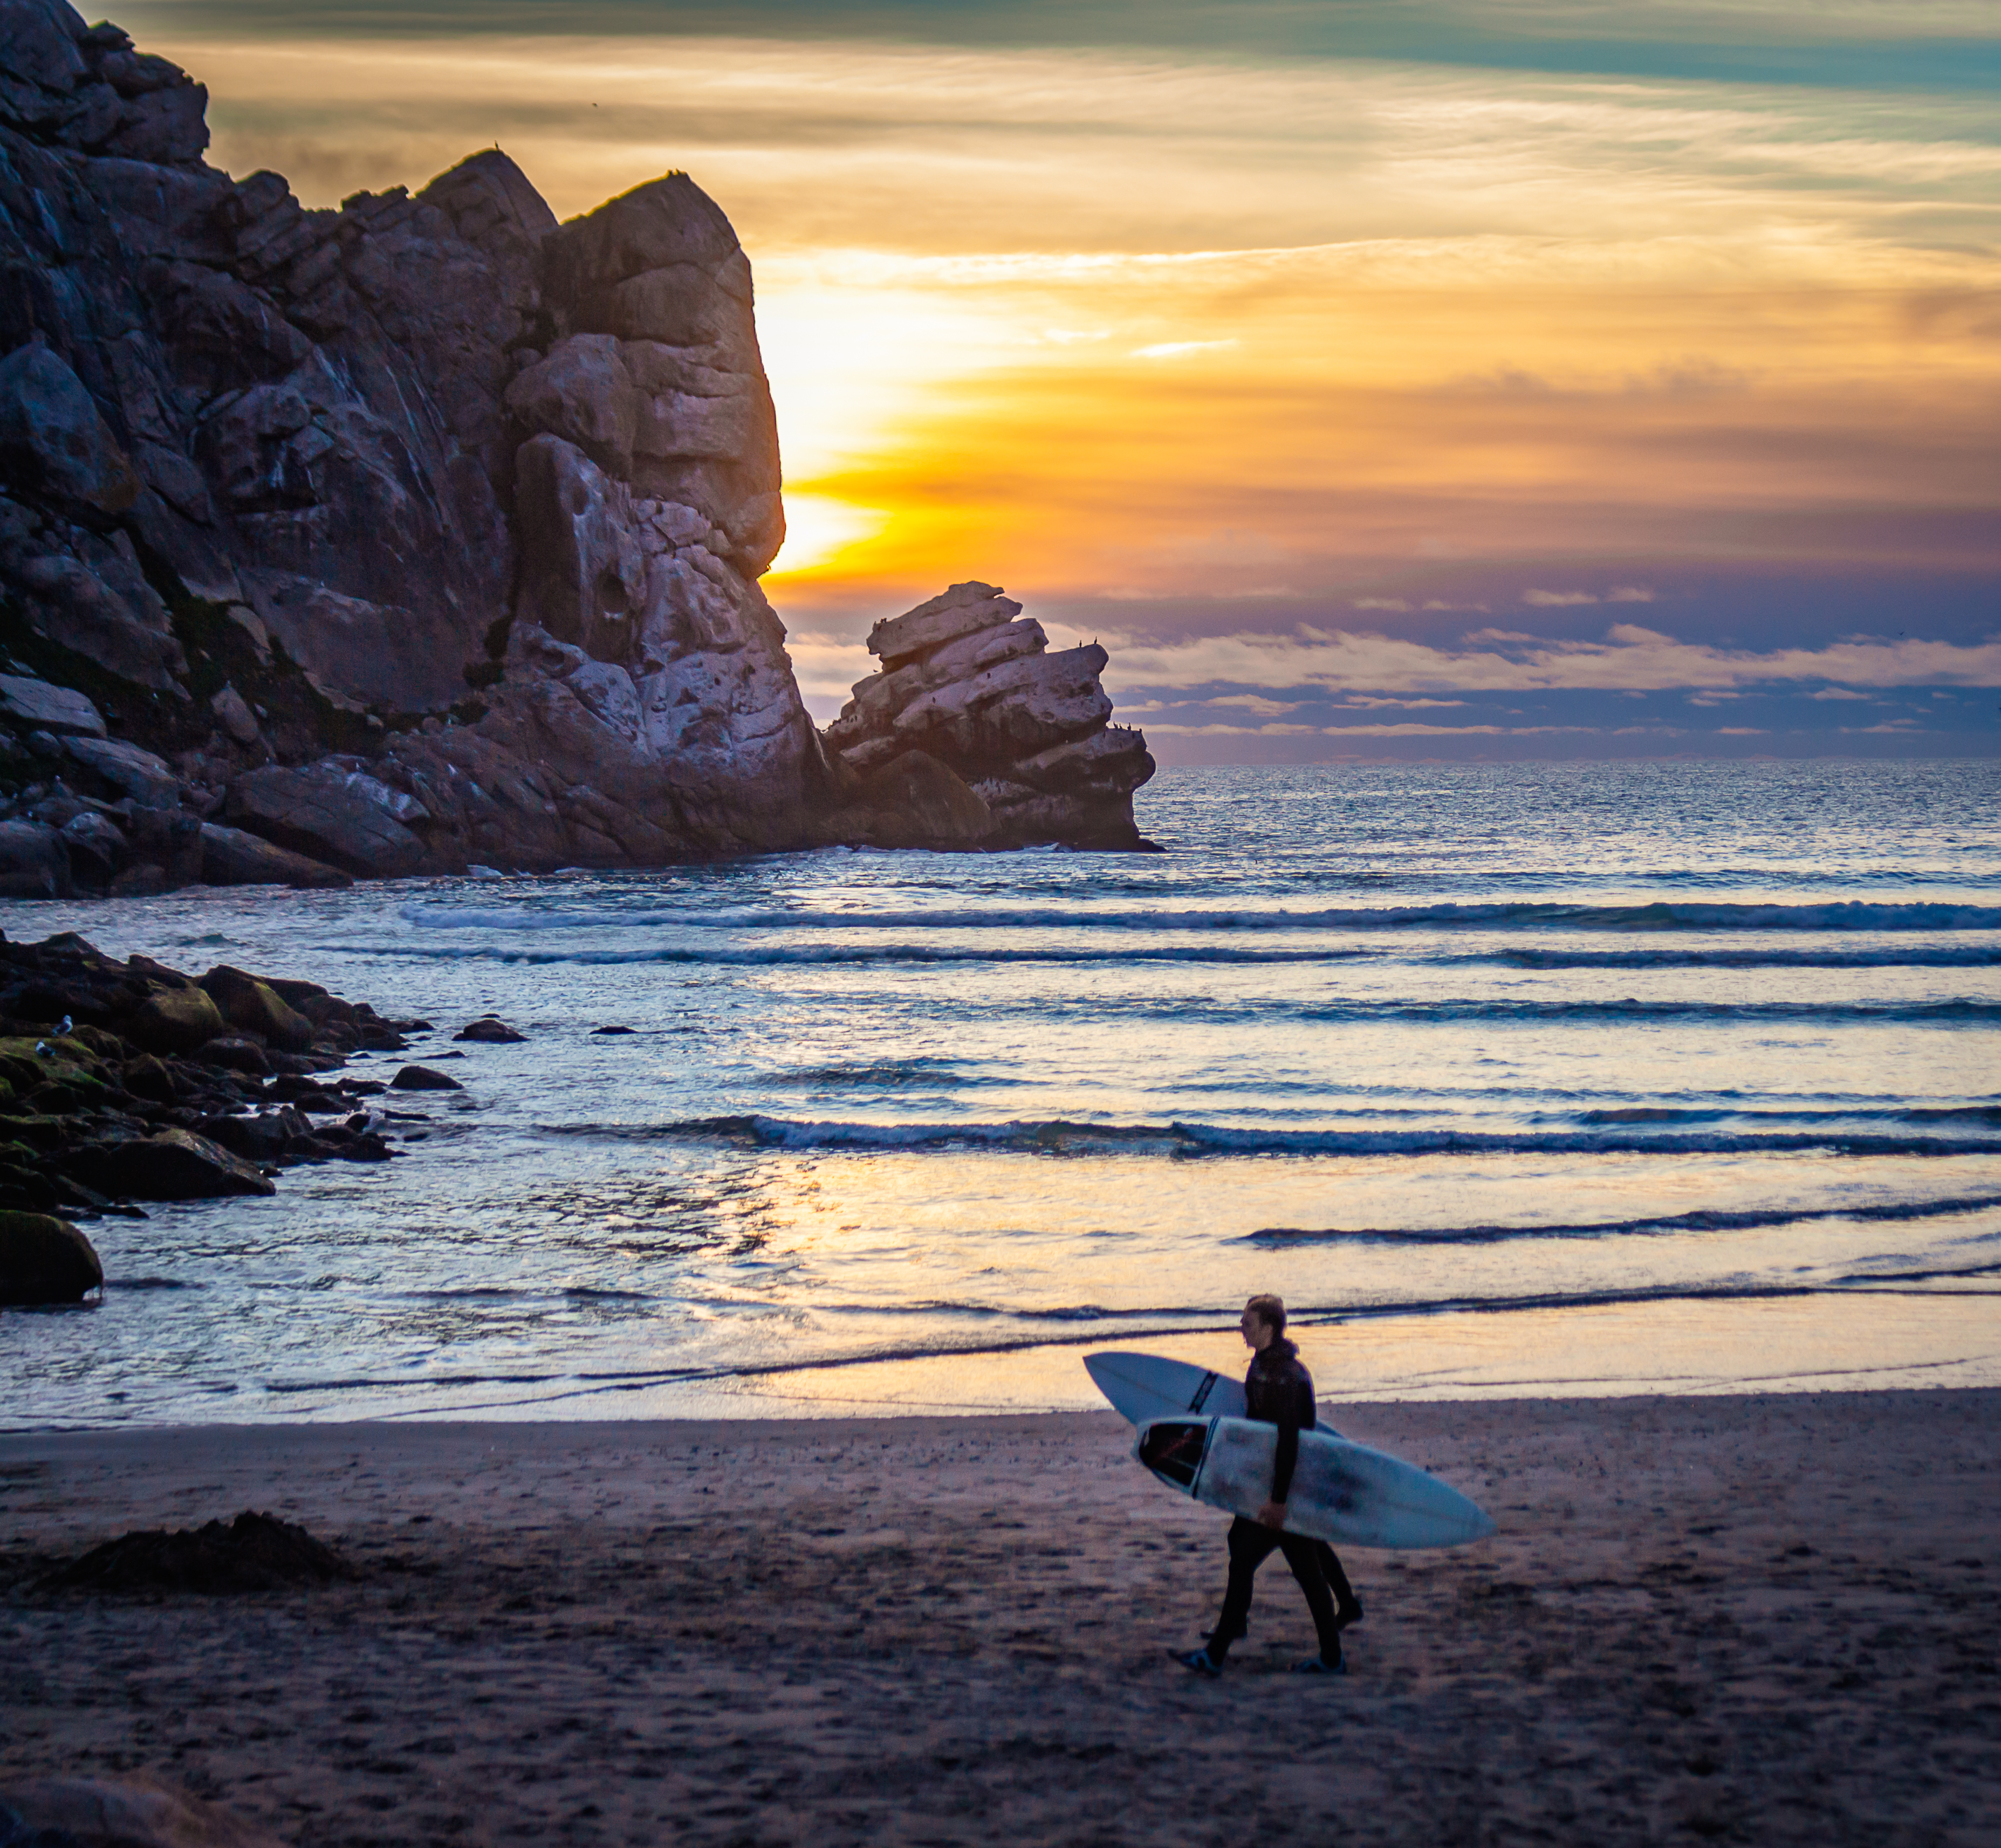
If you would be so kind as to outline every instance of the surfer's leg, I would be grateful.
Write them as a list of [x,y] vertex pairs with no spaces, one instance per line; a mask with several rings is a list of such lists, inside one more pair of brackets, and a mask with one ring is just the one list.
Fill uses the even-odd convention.
[[1340,1661],[1342,1651],[1339,1624],[1336,1618],[1334,1600],[1321,1568],[1321,1543],[1303,1536],[1286,1534],[1277,1537],[1287,1561],[1305,1596],[1314,1621],[1322,1659],[1330,1667]]
[[1320,1542],[1318,1548],[1321,1571],[1335,1602],[1338,1623],[1344,1628],[1362,1620],[1363,1614],[1362,1605],[1352,1589],[1338,1556],[1327,1543]]
[[1239,1517],[1234,1520],[1228,1535],[1230,1565],[1227,1586],[1222,1611],[1206,1646],[1210,1659],[1220,1665],[1226,1657],[1232,1643],[1245,1633],[1257,1568],[1284,1537],[1253,1521]]

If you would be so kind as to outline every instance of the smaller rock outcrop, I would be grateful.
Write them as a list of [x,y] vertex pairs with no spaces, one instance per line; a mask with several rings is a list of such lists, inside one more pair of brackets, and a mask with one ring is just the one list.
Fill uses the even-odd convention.
[[270,1194],[272,1172],[302,1162],[386,1161],[393,1152],[366,1111],[365,1101],[386,1091],[381,1080],[334,1076],[353,1051],[403,1049],[405,1031],[428,1030],[426,1023],[388,1021],[311,983],[270,978],[218,964],[197,981],[141,955],[120,962],[71,934],[37,944],[0,941],[0,1301],[19,1252],[54,1247],[25,1222],[46,1214],[47,1227],[117,1210],[116,1200],[173,1200]]
[[453,1036],[454,1040],[492,1044],[516,1044],[525,1041],[527,1036],[517,1030],[495,1016],[487,1015],[475,1019]]
[[[1097,643],[1052,652],[1042,627],[994,585],[963,582],[901,616],[876,623],[867,642],[883,669],[854,687],[854,697],[823,735],[830,759],[851,778],[840,828],[879,845],[913,844],[883,835],[916,831],[936,844],[1002,847],[1049,843],[1099,849],[1145,849],[1133,815],[1133,795],[1156,768],[1140,731],[1108,724],[1113,705],[1099,682],[1108,656]],[[941,767],[984,806],[984,825],[940,783]],[[881,780],[899,771],[893,787]]]

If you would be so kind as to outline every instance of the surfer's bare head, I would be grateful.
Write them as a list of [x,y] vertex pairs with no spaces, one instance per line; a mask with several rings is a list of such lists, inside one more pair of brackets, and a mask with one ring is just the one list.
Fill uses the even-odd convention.
[[1247,1302],[1239,1322],[1244,1341],[1254,1350],[1261,1352],[1282,1334],[1286,1323],[1286,1312],[1282,1298],[1274,1294],[1265,1294],[1252,1297]]

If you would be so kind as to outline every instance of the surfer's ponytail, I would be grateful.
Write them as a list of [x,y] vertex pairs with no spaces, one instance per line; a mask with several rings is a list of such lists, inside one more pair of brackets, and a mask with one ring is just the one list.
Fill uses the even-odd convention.
[[1254,1296],[1247,1301],[1246,1309],[1272,1329],[1275,1336],[1282,1336],[1286,1325],[1286,1311],[1282,1298],[1275,1294],[1266,1294]]

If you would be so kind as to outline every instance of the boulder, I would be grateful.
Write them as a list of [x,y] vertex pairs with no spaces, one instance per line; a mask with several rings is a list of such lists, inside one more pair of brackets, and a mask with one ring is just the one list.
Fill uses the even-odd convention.
[[150,1054],[141,1054],[125,1061],[120,1073],[122,1088],[137,1097],[170,1106],[178,1100],[180,1090],[169,1068],[162,1059]]
[[14,1162],[0,1161],[0,1210],[23,1212],[33,1215],[57,1214],[68,1203],[62,1196],[70,1190],[59,1187],[33,1167],[24,1167]]
[[211,698],[210,707],[221,729],[241,745],[256,745],[262,734],[255,714],[232,684],[227,684]]
[[252,1116],[205,1115],[196,1120],[193,1131],[245,1161],[256,1165],[277,1165],[294,1158],[312,1141],[309,1125],[299,1113],[282,1110]]
[[201,988],[192,985],[158,988],[119,1026],[125,1037],[146,1051],[158,1054],[190,1054],[226,1033],[228,1023],[213,1000]]
[[169,1128],[144,1138],[84,1146],[65,1160],[63,1169],[101,1190],[134,1200],[180,1200],[245,1195],[269,1196],[276,1191],[273,1183],[256,1169],[209,1139],[179,1128]]
[[182,786],[170,766],[157,756],[134,745],[101,738],[73,735],[64,742],[69,756],[144,808],[171,808],[179,805]]
[[87,1238],[67,1220],[36,1212],[0,1211],[0,1306],[78,1303],[104,1281],[101,1263]]
[[71,895],[71,872],[68,845],[57,828],[39,823],[17,819],[0,822],[0,898],[54,898]]
[[351,710],[426,711],[447,708],[468,691],[464,670],[476,646],[471,636],[445,642],[421,661],[410,658],[406,637],[427,627],[412,603],[423,578],[414,574],[409,582],[412,600],[401,600],[382,585],[373,597],[339,590],[306,575],[255,568],[245,575],[245,583],[262,624],[302,668],[315,689],[334,705]]
[[82,693],[30,677],[0,673],[0,716],[18,723],[23,729],[39,729],[57,735],[75,734],[102,738],[107,735],[106,723],[95,703]]
[[134,805],[126,811],[124,825],[135,861],[157,866],[162,870],[165,886],[171,890],[198,882],[204,860],[200,816],[182,809]]
[[413,870],[423,860],[423,842],[365,792],[350,787],[344,773],[318,764],[302,770],[272,766],[249,773],[231,785],[227,801],[229,815],[250,830],[289,849],[367,877],[392,878]]
[[[187,661],[162,599],[146,578],[130,535],[122,530],[108,534],[56,520],[32,533],[0,533],[0,581],[18,592],[30,622],[44,635],[124,679],[180,700],[186,696],[179,680],[187,672]],[[7,471],[0,460],[0,485]]]
[[489,1015],[475,1020],[454,1036],[454,1040],[499,1044],[522,1043],[527,1037],[515,1030],[496,1016]]
[[141,1773],[127,1773],[115,1777],[23,1777],[0,1786],[0,1817],[9,1810],[20,1818],[18,1839],[24,1848],[283,1848],[280,1839],[222,1808]]
[[203,881],[211,885],[280,884],[301,889],[344,888],[353,884],[351,875],[302,854],[295,853],[242,830],[205,822],[200,827]]
[[123,832],[103,813],[85,809],[63,824],[60,832],[70,856],[73,874],[88,881],[108,880],[127,861],[130,844]]
[[264,1047],[254,1040],[238,1035],[226,1035],[208,1041],[192,1055],[198,1063],[258,1077],[270,1077],[273,1069]]
[[465,1088],[460,1082],[447,1075],[423,1066],[412,1065],[402,1067],[389,1082],[392,1089],[403,1091],[457,1091]]
[[309,1049],[315,1037],[314,1023],[290,1006],[268,984],[228,965],[217,965],[200,978],[200,987],[211,998],[231,1026],[259,1036],[262,1041],[288,1051],[302,1052]]

